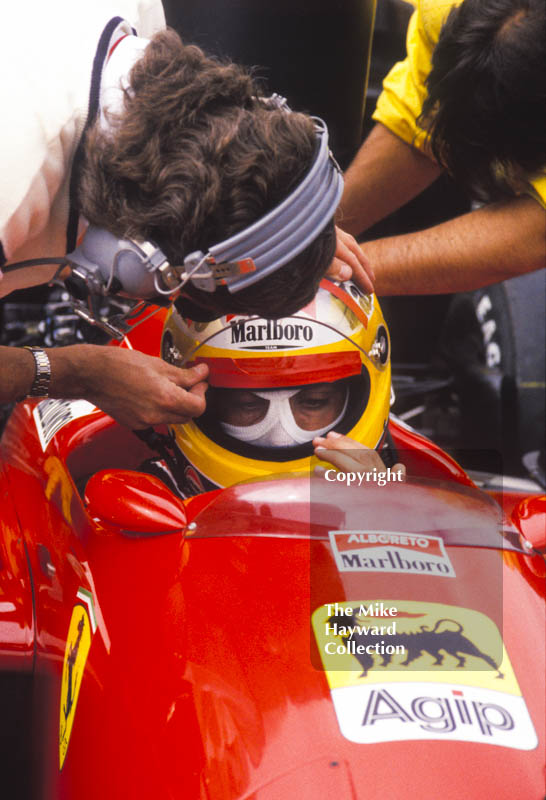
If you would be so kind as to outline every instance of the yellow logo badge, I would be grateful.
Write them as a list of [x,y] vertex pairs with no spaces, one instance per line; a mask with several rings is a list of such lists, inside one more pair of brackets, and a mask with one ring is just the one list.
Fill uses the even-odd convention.
[[518,694],[519,689],[498,628],[491,619],[476,610],[434,603],[398,600],[365,600],[361,601],[327,604],[318,608],[313,615],[313,625],[322,661],[331,687],[357,684],[395,681],[458,682]]
[[86,608],[78,604],[73,610],[66,645],[64,659],[61,691],[59,737],[59,768],[62,769],[66,755],[72,730],[81,683],[91,643],[92,635],[91,623]]
[[312,616],[313,629],[341,732],[348,740],[362,744],[403,740],[444,739],[490,744],[521,750],[537,748],[538,739],[499,630],[493,620],[477,610],[431,602],[371,599],[361,601],[328,603],[316,609]]

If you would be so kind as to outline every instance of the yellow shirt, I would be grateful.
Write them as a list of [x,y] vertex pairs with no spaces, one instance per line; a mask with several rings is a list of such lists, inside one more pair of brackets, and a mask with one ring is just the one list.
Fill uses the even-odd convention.
[[[463,0],[418,0],[413,4],[417,7],[410,20],[407,35],[407,55],[406,60],[396,63],[385,79],[383,85],[383,91],[378,99],[373,119],[380,122],[405,142],[422,149],[425,141],[425,132],[418,126],[416,121],[421,111],[426,94],[425,81],[431,69],[432,53],[438,41],[443,23],[452,8],[460,4]],[[542,173],[530,179],[528,192],[546,209],[546,174]]]

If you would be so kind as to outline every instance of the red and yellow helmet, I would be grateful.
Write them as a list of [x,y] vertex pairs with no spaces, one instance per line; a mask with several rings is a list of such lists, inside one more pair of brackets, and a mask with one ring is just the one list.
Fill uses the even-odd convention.
[[[389,415],[391,391],[389,334],[378,302],[374,295],[366,295],[352,282],[338,283],[324,279],[314,300],[297,314],[277,320],[237,315],[228,315],[207,323],[192,322],[173,312],[165,323],[162,339],[162,354],[166,360],[186,366],[204,362],[209,366],[207,412],[186,424],[171,426],[171,432],[184,467],[184,482],[194,493],[268,475],[307,470],[320,463],[313,454],[312,438],[334,428],[371,448],[378,448],[384,437]],[[293,396],[302,390],[319,385],[341,387],[344,399],[334,421],[317,431],[304,431],[291,421],[287,428],[294,438],[285,433],[282,446],[262,443],[268,436],[241,439],[232,432],[241,429],[219,422],[218,411],[229,390],[247,390],[261,398],[276,397],[271,390],[276,390],[280,398]]]

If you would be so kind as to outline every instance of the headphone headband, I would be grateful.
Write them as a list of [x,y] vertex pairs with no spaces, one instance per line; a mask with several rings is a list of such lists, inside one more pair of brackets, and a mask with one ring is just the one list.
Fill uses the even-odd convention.
[[213,293],[219,285],[226,286],[230,293],[235,293],[261,280],[292,260],[315,239],[334,215],[343,190],[343,180],[340,168],[329,150],[326,123],[314,117],[317,140],[317,148],[311,167],[297,187],[278,205],[251,225],[229,238],[210,247],[206,254],[199,250],[186,256],[182,266],[171,265],[156,243],[119,239],[106,230],[90,226],[80,246],[65,259],[73,268],[73,275],[93,294],[121,293],[141,299],[149,299],[158,295],[171,296],[189,281],[198,289]]
[[252,225],[226,240],[211,247],[207,255],[213,258],[216,264],[252,259],[255,271],[226,278],[225,283],[232,294],[257,282],[290,261],[311,243],[334,215],[343,190],[343,180],[340,169],[328,147],[328,134],[326,125],[320,118],[314,118],[318,147],[312,166],[301,182],[285,200]]

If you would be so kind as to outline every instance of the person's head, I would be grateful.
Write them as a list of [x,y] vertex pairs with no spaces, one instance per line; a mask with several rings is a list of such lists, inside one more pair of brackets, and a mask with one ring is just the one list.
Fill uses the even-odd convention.
[[[286,198],[308,173],[318,148],[316,127],[312,117],[283,110],[264,101],[262,92],[244,68],[207,57],[198,47],[183,45],[176,33],[168,31],[155,35],[130,73],[130,89],[125,93],[123,113],[112,119],[108,131],[95,124],[86,139],[86,156],[80,191],[81,211],[93,225],[105,228],[118,237],[153,241],[161,247],[171,264],[181,264],[189,253],[206,250],[248,227]],[[233,293],[221,286],[212,294],[190,287],[188,293],[198,305],[216,308],[215,316],[226,311],[263,314],[274,318],[302,306],[312,298],[335,252],[333,217],[307,247],[289,262],[255,284]]]
[[161,340],[164,359],[180,364],[180,354],[185,353],[185,365],[205,362],[209,369],[206,413],[185,425],[173,426],[172,432],[183,467],[178,483],[189,493],[267,475],[306,470],[318,462],[314,454],[312,439],[334,429],[372,448],[379,447],[384,437],[390,406],[390,365],[388,333],[376,297],[364,295],[354,283],[337,284],[324,279],[314,301],[296,314],[274,321],[248,316],[228,315],[207,324],[185,320],[175,312],[166,322]]
[[443,27],[433,55],[432,68],[427,81],[428,93],[419,122],[428,131],[431,150],[436,158],[471,195],[481,200],[493,200],[518,193],[528,177],[543,169],[546,149],[545,125],[546,89],[545,75],[546,5],[543,0],[466,0],[451,11]]

